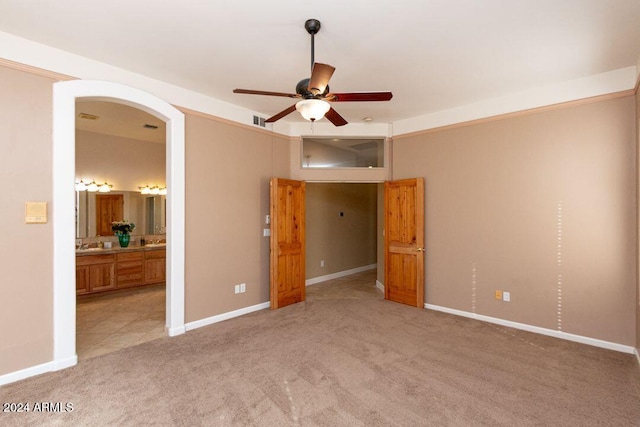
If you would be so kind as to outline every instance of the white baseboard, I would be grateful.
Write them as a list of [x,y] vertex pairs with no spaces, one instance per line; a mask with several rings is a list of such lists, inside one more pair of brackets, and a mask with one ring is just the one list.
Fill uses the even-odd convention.
[[179,335],[180,335],[186,332],[186,326],[183,326],[174,328],[165,327],[165,329],[167,332],[168,336],[173,337]]
[[477,314],[435,305],[425,303],[424,308],[478,320],[526,331],[580,343],[598,347],[630,354],[637,353],[634,347],[583,336],[577,335],[555,330],[535,326]]
[[65,369],[76,365],[78,360],[77,355],[63,360],[55,360],[6,374],[0,376],[0,386],[19,381],[31,377],[45,373]]
[[243,308],[229,312],[207,318],[185,324],[186,331],[188,331],[202,327],[247,314],[268,308],[271,306],[270,302],[265,302],[263,303]]
[[52,363],[52,371],[55,371],[65,369],[69,367],[75,366],[78,362],[78,358],[76,354],[74,356],[64,359],[58,360],[54,360],[50,363]]
[[634,351],[639,365],[640,365],[640,350],[636,348]]
[[362,272],[377,268],[377,263],[355,268],[334,273],[305,280],[305,285],[308,286],[312,285],[326,281]]
[[376,287],[379,289],[383,292],[385,291],[384,283],[383,285],[380,281],[376,280]]
[[4,385],[18,381],[48,372],[54,371],[54,362],[52,361],[13,372],[0,376],[0,386]]

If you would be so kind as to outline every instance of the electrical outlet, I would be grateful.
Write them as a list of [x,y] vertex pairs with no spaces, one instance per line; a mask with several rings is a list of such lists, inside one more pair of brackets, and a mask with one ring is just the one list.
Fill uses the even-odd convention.
[[320,267],[324,267],[325,266],[325,262],[326,261],[322,260],[320,262]]
[[240,285],[235,285],[235,294],[241,293],[240,292]]
[[243,283],[239,285],[240,289],[240,293],[242,293],[246,292],[246,285],[247,284]]
[[502,297],[503,301],[508,302],[510,302],[510,292],[504,291]]
[[498,300],[502,300],[503,294],[504,293],[500,290],[496,290],[495,293],[495,299]]

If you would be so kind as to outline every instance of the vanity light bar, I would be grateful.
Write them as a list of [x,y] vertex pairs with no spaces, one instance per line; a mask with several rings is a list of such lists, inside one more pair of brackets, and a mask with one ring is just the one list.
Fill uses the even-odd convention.
[[75,183],[75,190],[78,191],[99,192],[104,193],[110,192],[113,186],[105,181],[104,184],[98,184],[94,181],[89,183],[85,183],[82,179],[81,181]]
[[166,187],[160,187],[156,185],[157,186],[150,187],[147,183],[147,185],[143,187],[139,187],[141,194],[162,195],[166,195],[167,191]]

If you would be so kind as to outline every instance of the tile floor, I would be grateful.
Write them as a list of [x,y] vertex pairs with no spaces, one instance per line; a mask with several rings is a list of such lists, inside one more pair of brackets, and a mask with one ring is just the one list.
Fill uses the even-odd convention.
[[78,298],[76,306],[77,331],[76,344],[78,359],[81,360],[108,353],[166,336],[165,327],[165,284],[160,284],[121,292]]

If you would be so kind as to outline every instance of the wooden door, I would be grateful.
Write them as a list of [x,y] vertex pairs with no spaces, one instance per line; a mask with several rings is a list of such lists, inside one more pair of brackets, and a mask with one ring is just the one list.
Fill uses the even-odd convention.
[[109,236],[114,234],[111,228],[113,221],[124,221],[124,199],[123,195],[104,195],[98,194],[96,197],[96,235],[101,236]]
[[270,209],[271,227],[270,250],[270,293],[271,309],[276,309],[305,300],[305,182],[296,181],[276,178],[272,178],[270,184]]
[[424,307],[424,182],[423,178],[385,182],[385,299],[418,307]]

